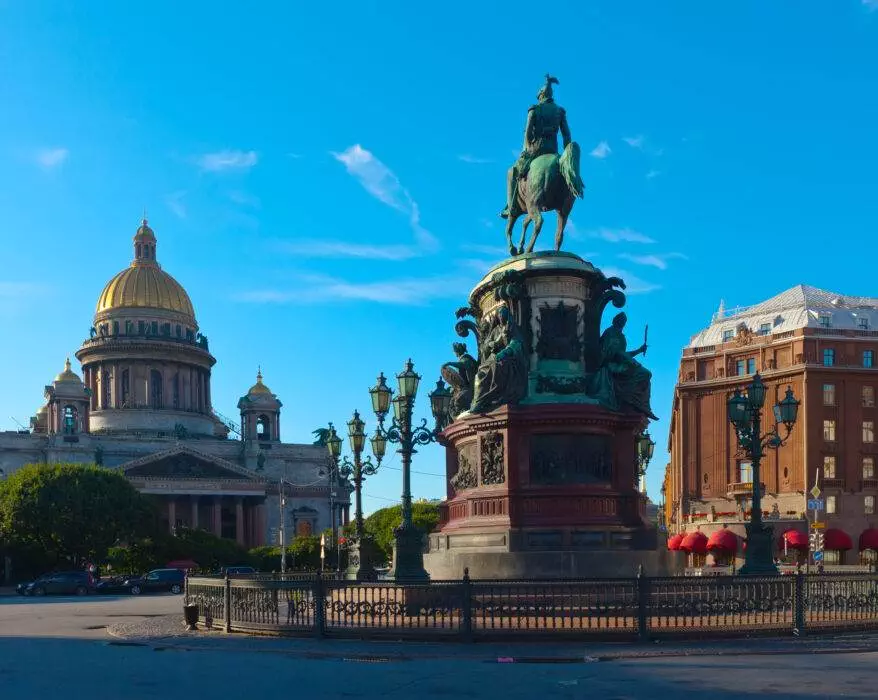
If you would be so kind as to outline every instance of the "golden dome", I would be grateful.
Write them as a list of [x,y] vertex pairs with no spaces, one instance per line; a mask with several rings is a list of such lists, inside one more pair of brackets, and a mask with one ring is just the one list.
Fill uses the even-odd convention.
[[268,387],[263,383],[263,377],[261,373],[261,367],[257,373],[257,380],[255,384],[247,391],[248,395],[271,395],[272,393]]
[[71,368],[71,363],[68,356],[65,363],[65,369],[55,377],[55,382],[74,382],[81,383],[81,379]]
[[97,314],[117,309],[137,308],[166,310],[186,315],[195,325],[195,312],[189,296],[180,284],[170,275],[162,270],[155,258],[156,240],[153,232],[144,218],[134,237],[135,258],[129,267],[115,275],[105,286],[99,298],[96,310]]

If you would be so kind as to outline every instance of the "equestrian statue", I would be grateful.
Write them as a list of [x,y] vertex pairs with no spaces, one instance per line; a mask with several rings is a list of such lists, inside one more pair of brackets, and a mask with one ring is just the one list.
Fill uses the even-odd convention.
[[[552,86],[559,84],[558,79],[546,73],[545,83],[538,92],[538,104],[529,107],[522,152],[516,162],[509,170],[507,177],[507,203],[500,215],[507,220],[506,231],[507,244],[512,256],[532,251],[543,225],[542,212],[553,210],[557,212],[558,221],[555,238],[555,251],[560,250],[566,224],[576,198],[583,196],[584,186],[580,177],[580,149],[578,143],[572,141],[565,110],[554,102]],[[526,214],[518,247],[512,243],[512,233],[516,220]],[[533,233],[525,252],[525,242],[528,226],[534,222]],[[559,157],[557,139],[560,132],[565,149]]]

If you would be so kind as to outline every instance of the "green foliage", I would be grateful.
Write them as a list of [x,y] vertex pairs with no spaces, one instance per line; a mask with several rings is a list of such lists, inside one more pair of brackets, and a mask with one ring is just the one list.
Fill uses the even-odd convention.
[[13,553],[42,552],[45,566],[56,565],[66,560],[76,564],[84,560],[102,560],[113,545],[121,541],[129,541],[153,535],[156,524],[156,513],[149,500],[139,493],[121,473],[90,465],[57,463],[46,465],[33,464],[24,466],[0,484],[0,532]]
[[[401,524],[402,518],[402,509],[401,504],[377,510],[364,520],[364,526],[366,534],[371,536],[387,562],[391,561],[395,528]],[[417,501],[412,504],[412,513],[414,525],[425,535],[437,527],[439,517],[438,505],[424,501]]]
[[108,552],[107,563],[111,565],[113,573],[142,573],[150,569],[164,567],[168,562],[176,560],[192,560],[198,564],[198,569],[213,572],[224,566],[245,565],[257,566],[247,551],[233,541],[217,537],[207,531],[179,528],[175,537],[166,533],[130,542],[126,547],[114,547]]
[[[287,547],[287,570],[296,570],[315,571],[320,568],[320,537],[313,535],[308,536],[297,536]],[[262,546],[251,549],[248,554],[252,565],[261,571],[280,571],[280,546]],[[328,558],[325,565],[330,566]]]

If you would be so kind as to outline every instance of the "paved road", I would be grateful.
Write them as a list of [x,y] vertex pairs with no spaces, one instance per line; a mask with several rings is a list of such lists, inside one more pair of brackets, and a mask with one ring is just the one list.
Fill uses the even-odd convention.
[[[529,699],[536,697],[613,699],[634,698],[679,698],[680,694],[709,694],[710,700],[743,700],[760,697],[805,699],[849,697],[874,698],[874,669],[878,659],[877,653],[716,656],[648,658],[573,664],[519,664],[497,663],[494,649],[477,645],[465,656],[426,656],[382,662],[351,661],[341,656],[310,656],[283,652],[283,643],[276,640],[264,645],[238,637],[201,638],[200,645],[177,646],[170,644],[138,645],[109,638],[102,627],[180,611],[181,597],[153,597],[98,599],[0,599],[0,693],[3,697],[30,698],[55,697],[62,689],[65,700],[124,697],[129,700],[223,697],[249,693],[321,698],[420,698],[439,697]],[[325,641],[314,647],[318,651],[353,648]],[[542,647],[532,647],[532,656],[541,656]]]

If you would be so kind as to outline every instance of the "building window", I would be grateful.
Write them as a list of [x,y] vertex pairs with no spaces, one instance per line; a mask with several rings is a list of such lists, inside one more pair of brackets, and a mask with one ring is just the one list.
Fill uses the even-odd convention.
[[130,407],[130,378],[129,369],[122,370],[121,379],[121,402],[120,407],[125,408]]
[[831,419],[823,420],[823,434],[824,440],[829,441],[835,441],[836,437],[836,421]]
[[182,336],[182,329],[180,325],[177,325],[176,328],[176,336],[177,338],[181,338]]
[[747,358],[747,374],[756,374],[756,362],[755,358]]
[[837,497],[834,495],[827,495],[826,498],[826,510],[827,514],[838,514],[837,501]]
[[753,478],[752,463],[748,461],[744,462],[740,462],[738,466],[739,468],[739,483],[752,483]]
[[874,387],[870,386],[862,386],[862,407],[875,407],[875,400]]
[[867,350],[863,352],[863,368],[873,368],[873,350]]
[[824,564],[830,564],[835,565],[840,564],[842,560],[841,556],[842,552],[835,550],[824,550]]
[[746,368],[745,360],[736,360],[736,376],[744,376]]
[[836,479],[836,457],[827,455],[823,459],[823,476],[827,479]]
[[77,413],[76,409],[74,407],[67,405],[63,410],[63,432],[66,434],[71,435],[76,433]]
[[860,330],[868,330],[869,326],[869,319],[866,317],[857,317],[857,328]]
[[823,384],[823,401],[824,405],[828,406],[832,406],[836,405],[835,390],[835,384]]
[[875,496],[871,495],[865,495],[864,498],[864,514],[871,515],[875,513]]
[[727,329],[722,331],[722,338],[723,342],[727,342],[731,341],[734,337],[734,330]]
[[824,349],[823,354],[823,365],[829,367],[834,366],[835,357],[835,353],[834,349]]
[[260,415],[257,419],[256,428],[257,440],[271,440],[270,419],[265,415]]
[[771,323],[764,323],[759,326],[757,334],[760,335],[766,335],[770,334],[771,330]]
[[156,370],[151,370],[150,375],[151,401],[152,408],[157,409],[163,408],[163,387],[162,376],[160,372]]
[[158,335],[159,332],[158,327],[158,323],[157,321],[153,321],[152,323],[151,321],[151,334],[154,335]]
[[874,457],[868,456],[862,458],[862,479],[874,479]]
[[863,421],[862,426],[862,438],[864,443],[870,443],[874,442],[874,421]]
[[824,328],[830,328],[832,325],[832,318],[831,314],[825,313],[821,313],[819,316],[819,325]]
[[144,335],[146,331],[146,323],[143,321],[138,321],[138,334],[140,335]]

